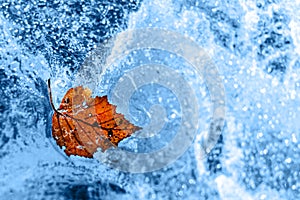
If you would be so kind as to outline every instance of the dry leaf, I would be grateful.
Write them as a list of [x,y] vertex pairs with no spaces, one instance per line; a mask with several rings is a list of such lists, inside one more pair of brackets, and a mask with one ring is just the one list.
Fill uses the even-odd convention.
[[59,108],[55,109],[52,102],[52,98],[50,86],[50,80],[48,81],[49,87],[50,99],[54,112],[52,119],[52,134],[57,143],[60,147],[65,148],[65,152],[68,156],[75,155],[92,158],[94,153],[100,148],[104,151],[110,147],[117,146],[120,141],[127,137],[131,136],[136,131],[142,128],[135,126],[125,119],[124,115],[116,113],[116,105],[111,105],[108,101],[107,96],[91,98],[92,91],[81,86],[69,89],[62,100]]

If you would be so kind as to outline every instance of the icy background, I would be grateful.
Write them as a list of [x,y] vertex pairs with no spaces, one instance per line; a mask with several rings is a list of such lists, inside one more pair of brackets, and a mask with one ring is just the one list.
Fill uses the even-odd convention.
[[[231,1],[181,0],[156,0],[132,1],[110,0],[106,1],[82,0],[63,1],[47,0],[2,0],[0,4],[0,169],[0,199],[186,199],[300,199],[300,122],[300,13],[300,2],[284,0]],[[54,103],[57,107],[61,98],[71,86],[77,71],[84,60],[87,53],[104,40],[126,28],[157,27],[170,29],[190,36],[211,55],[223,78],[226,92],[226,125],[217,145],[205,160],[197,160],[198,148],[197,141],[182,157],[173,164],[155,172],[143,174],[132,174],[120,172],[108,168],[97,161],[76,157],[67,158],[55,144],[51,136],[51,110],[48,98],[46,80],[51,77],[53,84]]]

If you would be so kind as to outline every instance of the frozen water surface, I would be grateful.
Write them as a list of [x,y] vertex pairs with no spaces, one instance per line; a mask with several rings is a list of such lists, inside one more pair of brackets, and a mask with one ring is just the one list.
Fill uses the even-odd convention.
[[[300,199],[300,59],[300,28],[299,1],[275,0],[238,1],[174,0],[161,1],[157,0],[131,1],[111,0],[105,1],[87,0],[57,1],[53,0],[27,1],[7,0],[0,3],[0,156],[0,199],[193,199]],[[61,149],[57,147],[51,135],[51,110],[48,98],[46,80],[51,77],[54,103],[58,107],[61,98],[72,85],[80,67],[88,53],[100,43],[124,30],[147,27],[154,27],[172,30],[190,37],[211,56],[221,75],[225,87],[226,97],[226,120],[224,130],[213,150],[203,159],[199,159],[200,149],[200,133],[196,138],[193,144],[177,161],[157,171],[140,174],[125,173],[110,168],[96,160],[87,159],[74,156],[66,157]],[[181,108],[175,94],[170,90],[159,85],[152,84],[140,88],[133,94],[130,103],[131,120],[137,124],[146,127],[150,120],[161,107],[166,111],[160,112],[166,124],[162,125],[159,134],[148,140],[139,138],[127,139],[121,142],[120,147],[128,150],[145,152],[160,148],[173,137],[179,125]],[[98,93],[111,95],[111,90],[118,79],[123,75],[123,71],[143,62],[155,59],[162,64],[169,65],[186,79],[196,91],[200,107],[198,111],[205,120],[200,125],[199,132],[205,132],[206,117],[210,111],[209,97],[202,81],[195,77],[188,63],[171,53],[155,50],[147,50],[143,53],[138,51],[130,55],[104,74],[101,84],[96,86]],[[153,103],[160,107],[151,110]]]

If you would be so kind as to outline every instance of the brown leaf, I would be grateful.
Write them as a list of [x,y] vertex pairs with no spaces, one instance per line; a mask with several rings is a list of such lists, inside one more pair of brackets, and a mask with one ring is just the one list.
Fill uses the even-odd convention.
[[88,88],[84,88],[81,86],[69,89],[65,95],[58,109],[55,109],[53,105],[50,84],[50,79],[48,82],[50,99],[54,112],[52,119],[52,134],[57,143],[60,147],[65,148],[65,152],[68,156],[73,155],[77,155],[85,157],[92,158],[94,153],[100,148],[104,151],[110,147],[117,146],[120,141],[127,137],[131,136],[136,131],[142,128],[135,126],[125,119],[124,115],[120,114],[116,112],[116,106],[109,103],[107,97],[107,96],[91,98],[92,93]]

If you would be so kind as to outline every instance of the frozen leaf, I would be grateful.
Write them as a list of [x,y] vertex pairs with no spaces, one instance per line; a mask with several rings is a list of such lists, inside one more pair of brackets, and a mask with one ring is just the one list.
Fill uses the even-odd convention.
[[111,147],[117,146],[120,141],[127,137],[131,136],[136,131],[142,128],[135,126],[125,119],[124,115],[116,112],[116,106],[109,103],[107,97],[107,96],[91,98],[92,92],[90,89],[79,86],[68,90],[63,99],[58,109],[53,106],[50,85],[50,81],[48,81],[51,104],[53,108],[54,112],[52,119],[52,134],[58,145],[65,148],[65,152],[68,156],[75,155],[92,158],[94,153],[95,153],[99,147],[103,151]]

